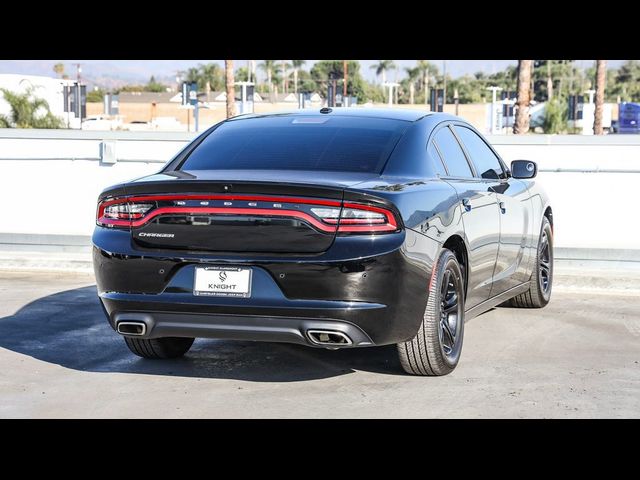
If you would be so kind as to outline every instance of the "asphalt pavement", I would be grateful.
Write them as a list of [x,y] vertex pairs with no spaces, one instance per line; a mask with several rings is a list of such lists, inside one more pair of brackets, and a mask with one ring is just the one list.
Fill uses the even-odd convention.
[[461,363],[451,375],[435,378],[405,376],[392,347],[329,351],[294,345],[198,339],[184,359],[165,361],[143,360],[131,354],[120,337],[107,324],[97,300],[93,278],[90,274],[2,271],[0,279],[0,418],[147,418],[278,418],[301,417],[317,418],[410,417],[495,418],[597,418],[640,417],[640,297],[638,291],[576,290],[559,286],[547,308],[540,310],[497,308],[467,323]]

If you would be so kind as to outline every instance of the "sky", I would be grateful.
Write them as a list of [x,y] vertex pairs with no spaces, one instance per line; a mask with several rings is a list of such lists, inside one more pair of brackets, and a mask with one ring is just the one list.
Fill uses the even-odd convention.
[[[75,78],[76,72],[76,63],[80,63],[84,80],[99,84],[109,79],[119,82],[146,82],[152,74],[158,79],[166,81],[174,79],[176,72],[203,63],[215,62],[223,65],[223,60],[0,60],[0,73],[6,73],[40,75],[54,76],[52,68],[55,63],[61,62],[65,64],[66,70],[71,78]],[[447,60],[446,65],[447,73],[454,78],[479,71],[489,74],[505,69],[508,65],[517,65],[517,60]],[[370,81],[374,80],[375,72],[370,67],[377,60],[360,60],[362,67],[362,74]],[[402,78],[404,74],[404,68],[415,66],[416,60],[395,60],[398,67],[398,78]],[[585,68],[593,65],[594,60],[577,60],[577,66]],[[610,68],[618,68],[624,60],[610,60],[608,64]],[[236,68],[248,65],[246,60],[236,60]],[[443,66],[443,60],[432,60],[438,67],[442,72]],[[308,60],[305,68],[310,69],[315,60]],[[395,79],[395,71],[388,74],[388,79]]]

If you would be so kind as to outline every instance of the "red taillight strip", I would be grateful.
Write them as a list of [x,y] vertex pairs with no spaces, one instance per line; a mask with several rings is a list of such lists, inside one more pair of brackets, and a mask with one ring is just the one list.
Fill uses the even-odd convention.
[[119,203],[132,203],[148,201],[191,200],[234,200],[308,204],[349,208],[370,211],[383,214],[387,222],[381,225],[379,220],[355,219],[339,219],[340,224],[337,231],[353,233],[358,232],[389,232],[398,230],[398,225],[393,213],[386,209],[366,204],[352,203],[346,203],[342,206],[340,201],[305,198],[252,195],[190,195],[158,195],[121,197],[105,201],[99,204],[98,213],[98,223],[126,227],[138,227],[144,225],[157,216],[169,213],[178,213],[182,214],[201,213],[291,217],[298,218],[306,221],[322,231],[332,233],[336,231],[336,219],[328,219],[321,221],[306,212],[290,210],[254,208],[212,207],[162,207],[152,211],[147,215],[141,218],[130,220],[103,218],[104,211],[107,206]]
[[382,225],[372,222],[367,225],[353,225],[353,223],[361,223],[356,219],[341,219],[338,232],[352,232],[387,231],[389,232],[398,230],[398,225],[394,215],[392,212],[386,209],[370,205],[351,203],[344,203],[342,208],[347,208],[370,211],[383,214],[386,219],[386,223]]
[[116,203],[133,202],[183,200],[228,200],[257,201],[288,203],[313,204],[327,206],[335,206],[339,207],[342,203],[339,201],[307,198],[291,197],[268,196],[254,195],[238,195],[234,194],[218,195],[202,195],[188,194],[186,195],[162,195],[140,196],[122,197],[105,201],[100,204],[102,208]]
[[[248,215],[278,217],[295,217],[306,221],[324,232],[332,233],[336,230],[335,226],[326,225],[305,212],[292,210],[283,210],[252,208],[207,207],[162,207],[151,212],[144,218],[130,222],[130,227],[139,227],[147,223],[157,216],[165,214],[216,214],[239,215]],[[101,223],[106,223],[114,225],[129,226],[129,221],[106,219],[101,219]]]
[[[362,219],[344,218],[340,218],[339,221],[341,225],[354,224],[360,225],[381,224],[385,224],[387,220],[383,219]],[[331,224],[337,224],[339,219],[332,218],[327,218],[322,221]]]

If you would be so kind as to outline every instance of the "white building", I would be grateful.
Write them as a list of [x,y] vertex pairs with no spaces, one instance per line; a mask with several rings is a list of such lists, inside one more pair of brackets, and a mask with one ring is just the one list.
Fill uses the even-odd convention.
[[[0,87],[14,92],[23,93],[29,88],[33,88],[33,95],[47,101],[51,112],[55,115],[63,119],[64,123],[72,128],[80,128],[79,122],[74,113],[65,113],[64,85],[74,85],[74,80],[31,75],[13,74],[0,74]],[[10,107],[0,92],[0,113],[5,115],[10,112]]]

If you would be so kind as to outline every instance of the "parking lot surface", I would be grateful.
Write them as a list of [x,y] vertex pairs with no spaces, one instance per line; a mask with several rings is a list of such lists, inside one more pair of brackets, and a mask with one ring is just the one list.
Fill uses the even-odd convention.
[[92,276],[79,273],[0,272],[0,401],[0,417],[131,418],[159,417],[164,418],[278,418],[301,417],[319,418],[406,417],[518,418],[522,417],[581,418],[640,417],[640,296],[557,290],[548,307],[542,310],[499,308],[467,322],[461,363],[451,375],[437,378],[411,377],[403,374],[393,347],[330,351],[294,345],[197,339],[186,358],[167,361],[143,360],[131,354],[120,337],[108,326],[98,303]]

